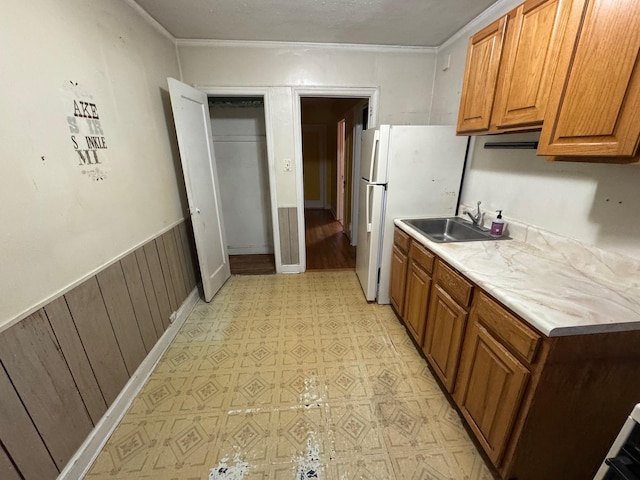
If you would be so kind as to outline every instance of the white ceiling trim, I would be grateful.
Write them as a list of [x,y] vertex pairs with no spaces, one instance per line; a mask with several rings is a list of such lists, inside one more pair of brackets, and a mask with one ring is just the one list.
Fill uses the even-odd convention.
[[176,38],[163,26],[156,20],[144,9],[134,0],[124,0],[126,4],[127,4],[132,8],[140,15],[153,27],[160,33],[169,39],[172,43],[176,44]]
[[483,28],[498,18],[520,5],[524,0],[499,0],[484,11],[455,33],[441,45],[437,47],[437,51],[440,51],[464,36],[470,36]]
[[178,46],[200,47],[232,47],[255,48],[299,48],[338,49],[381,52],[410,52],[437,53],[438,47],[410,46],[382,45],[360,44],[307,42],[264,41],[228,40],[196,39],[177,39],[176,41]]

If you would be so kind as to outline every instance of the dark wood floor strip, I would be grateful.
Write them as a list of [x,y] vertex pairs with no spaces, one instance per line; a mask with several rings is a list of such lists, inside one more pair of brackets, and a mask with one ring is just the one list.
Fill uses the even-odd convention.
[[252,254],[250,255],[230,255],[229,257],[231,274],[239,275],[254,275],[275,274],[275,260],[273,254]]
[[305,213],[306,254],[307,260],[307,270],[355,270],[356,247],[351,246],[348,238],[344,233],[342,225],[335,219],[329,210],[307,209]]

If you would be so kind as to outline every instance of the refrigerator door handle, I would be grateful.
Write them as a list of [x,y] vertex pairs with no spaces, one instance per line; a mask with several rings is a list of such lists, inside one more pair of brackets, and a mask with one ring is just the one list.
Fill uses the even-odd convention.
[[373,185],[367,183],[366,188],[366,229],[367,233],[370,233],[372,229],[371,210],[371,196]]
[[378,151],[378,147],[380,136],[379,130],[375,130],[374,135],[373,145],[371,153],[371,157],[369,177],[369,182],[376,182],[376,179],[374,179],[375,162]]

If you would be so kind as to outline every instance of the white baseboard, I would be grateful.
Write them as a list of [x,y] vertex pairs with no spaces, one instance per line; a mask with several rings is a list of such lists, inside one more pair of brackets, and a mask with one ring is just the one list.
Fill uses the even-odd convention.
[[280,271],[277,272],[279,273],[301,273],[303,272],[302,267],[300,264],[293,264],[291,265],[282,265]]
[[175,319],[164,333],[133,374],[113,403],[95,426],[86,439],[59,475],[57,480],[75,480],[83,478],[88,471],[139,392],[153,371],[160,359],[195,306],[200,297],[200,291],[197,286],[189,295],[174,315]]

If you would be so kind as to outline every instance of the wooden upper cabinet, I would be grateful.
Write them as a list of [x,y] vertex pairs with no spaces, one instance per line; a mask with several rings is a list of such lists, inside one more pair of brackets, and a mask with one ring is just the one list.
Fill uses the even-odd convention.
[[496,94],[496,101],[492,116],[492,131],[510,131],[518,129],[539,127],[543,122],[552,81],[560,52],[560,46],[566,26],[572,0],[528,0],[508,14],[505,41]]
[[638,60],[640,52],[640,2],[636,0],[574,0],[556,71],[551,90],[538,150],[538,155],[559,156],[610,156],[631,157],[637,152],[640,135],[640,67]]
[[506,24],[506,17],[502,17],[471,37],[469,41],[457,127],[458,133],[469,133],[485,131],[489,128],[492,110],[494,102],[499,68]]

